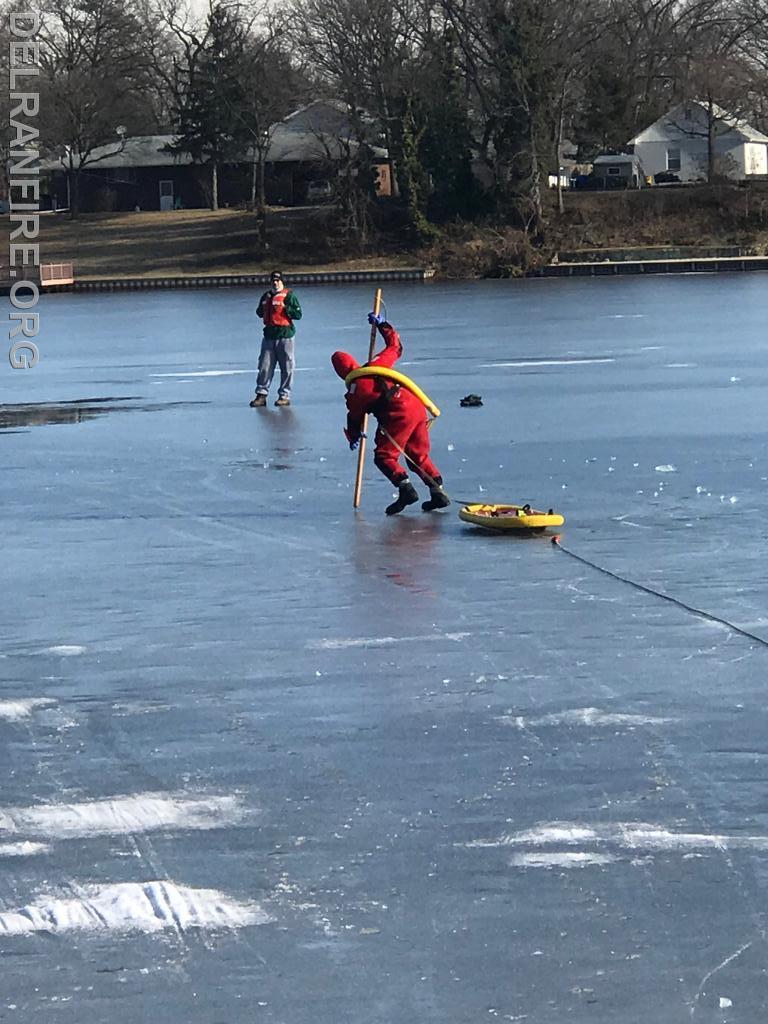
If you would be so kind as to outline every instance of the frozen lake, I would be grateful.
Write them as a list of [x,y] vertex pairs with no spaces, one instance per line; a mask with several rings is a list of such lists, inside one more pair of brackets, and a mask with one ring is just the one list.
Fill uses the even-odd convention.
[[[401,365],[444,410],[432,432],[433,454],[451,494],[466,499],[527,502],[565,514],[561,551],[546,538],[497,537],[466,527],[455,513],[382,515],[393,491],[368,460],[361,512],[351,510],[356,458],[343,440],[343,386],[328,362],[337,347],[366,358],[369,286],[302,287],[293,407],[250,410],[259,335],[254,292],[239,290],[47,297],[42,302],[41,364],[31,371],[0,370],[2,581],[5,593],[0,654],[0,1020],[37,1024],[129,1024],[156,1019],[175,1024],[472,1024],[484,1020],[621,1024],[759,1023],[767,1013],[766,943],[768,883],[768,597],[765,532],[768,470],[768,275],[390,285],[383,297],[407,348]],[[754,635],[749,637],[616,578],[665,594]],[[460,397],[482,394],[483,408],[460,408]]]

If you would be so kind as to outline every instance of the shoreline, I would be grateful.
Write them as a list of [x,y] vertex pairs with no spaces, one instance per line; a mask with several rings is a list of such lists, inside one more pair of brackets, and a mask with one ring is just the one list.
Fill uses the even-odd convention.
[[[521,275],[497,280],[519,280],[537,278],[620,276],[649,274],[662,275],[768,271],[768,255],[758,256],[700,257],[560,262],[537,267]],[[161,275],[147,274],[121,277],[86,277],[70,283],[40,286],[40,294],[59,293],[74,293],[258,286],[269,284],[269,273]],[[384,267],[371,269],[285,272],[291,283],[300,286],[308,284],[333,284],[386,281],[413,281],[454,280],[450,277],[442,278],[430,267]],[[11,282],[3,282],[0,286],[0,295],[9,296]],[[491,279],[471,277],[460,280]]]
[[[83,278],[72,283],[48,285],[41,288],[41,293],[58,292],[80,292],[191,288],[207,288],[249,286],[269,286],[270,273],[265,273],[247,274],[138,275],[123,277]],[[325,271],[312,272],[306,271],[284,272],[291,285],[324,284],[405,280],[416,281],[428,280],[434,275],[434,271],[420,267],[398,268],[389,267],[376,269]]]

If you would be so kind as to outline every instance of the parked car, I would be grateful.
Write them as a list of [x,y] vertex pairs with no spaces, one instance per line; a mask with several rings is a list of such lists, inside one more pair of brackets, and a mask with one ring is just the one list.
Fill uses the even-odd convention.
[[668,171],[663,171],[655,173],[654,177],[654,184],[667,184],[680,183],[680,178],[678,174]]
[[334,191],[330,181],[324,180],[318,180],[310,181],[307,188],[307,193],[306,197],[308,202],[313,203],[328,201],[332,199],[334,195]]

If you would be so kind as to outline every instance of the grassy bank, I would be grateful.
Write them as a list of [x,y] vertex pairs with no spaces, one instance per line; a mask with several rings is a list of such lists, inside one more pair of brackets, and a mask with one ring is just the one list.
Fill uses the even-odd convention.
[[621,258],[620,250],[700,249],[704,250],[734,247],[759,256],[768,253],[768,182],[745,188],[732,186],[710,187],[657,188],[623,192],[568,192],[564,195],[565,212],[558,212],[555,192],[545,194],[546,242],[542,249],[533,250],[522,231],[496,226],[454,225],[445,231],[439,241],[421,256],[436,268],[439,277],[512,277],[541,263],[551,263],[560,253],[589,252],[588,258]]
[[[293,270],[352,269],[383,265],[381,256],[376,252],[361,256],[341,253],[337,256],[322,245],[325,220],[331,213],[327,208],[279,208],[270,211],[268,221],[268,247],[260,247],[253,215],[240,211],[224,210],[215,212],[206,210],[83,215],[74,222],[64,214],[41,216],[40,247],[42,262],[73,261],[77,278],[195,275],[268,272],[276,265]],[[387,266],[414,265],[413,254],[388,252]]]
[[423,248],[398,244],[397,232],[384,230],[363,255],[333,239],[334,207],[275,208],[268,212],[268,247],[260,248],[253,215],[240,211],[183,211],[85,215],[74,222],[65,215],[41,216],[40,249],[42,262],[73,261],[77,278],[152,276],[268,272],[275,264],[287,271],[412,266],[433,266],[438,276],[459,278],[514,276],[565,251],[590,250],[599,257],[600,251],[634,248],[737,246],[760,255],[768,252],[768,185],[745,188],[729,187],[661,188],[637,192],[565,193],[565,213],[557,212],[555,193],[546,193],[547,241],[543,249],[533,250],[522,231],[491,224],[445,226],[434,244]]

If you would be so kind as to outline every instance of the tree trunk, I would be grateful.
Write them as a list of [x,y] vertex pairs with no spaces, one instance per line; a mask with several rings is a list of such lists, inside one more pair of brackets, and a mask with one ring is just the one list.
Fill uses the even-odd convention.
[[709,184],[714,183],[716,170],[715,163],[715,117],[713,100],[711,96],[708,96],[707,115],[707,179]]
[[383,88],[381,87],[382,104],[384,115],[384,131],[387,150],[387,162],[389,169],[391,194],[393,198],[400,198],[400,190],[393,153],[394,146],[392,137],[391,124],[391,115],[390,106]]
[[78,219],[80,211],[80,176],[79,171],[72,168],[68,177],[69,195],[70,219]]
[[78,175],[76,171],[71,150],[68,146],[68,164],[66,172],[67,192],[67,200],[68,214],[70,219],[76,219],[79,212],[79,187]]
[[211,197],[211,206],[213,211],[218,211],[219,207],[218,196],[218,166],[215,160],[212,162],[211,179],[211,188],[212,192]]
[[260,150],[258,158],[258,186],[257,209],[257,223],[260,242],[263,248],[267,249],[266,216],[266,200],[265,177],[266,153],[264,150]]
[[555,153],[557,184],[557,193],[558,211],[561,216],[565,214],[565,209],[562,185],[561,186],[560,160],[563,137],[564,116],[564,112],[567,84],[564,84],[559,98],[558,107],[558,114],[555,145]]
[[542,245],[545,240],[544,220],[543,215],[541,193],[541,171],[539,158],[537,150],[534,126],[531,119],[530,138],[531,158],[530,199],[533,207],[532,230],[532,239],[535,245]]
[[262,151],[259,155],[258,196],[258,204],[261,209],[266,210],[266,188],[265,184],[266,166],[266,153]]

